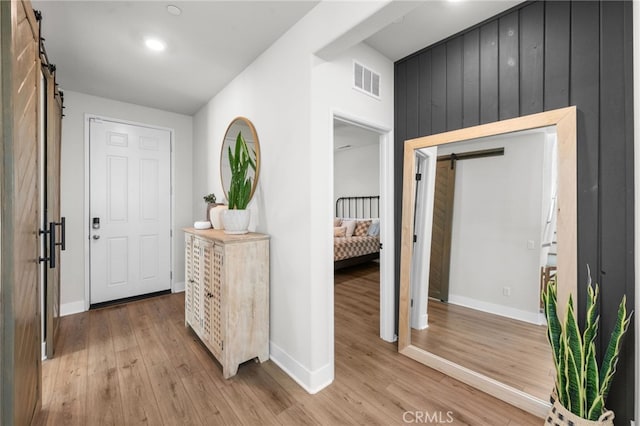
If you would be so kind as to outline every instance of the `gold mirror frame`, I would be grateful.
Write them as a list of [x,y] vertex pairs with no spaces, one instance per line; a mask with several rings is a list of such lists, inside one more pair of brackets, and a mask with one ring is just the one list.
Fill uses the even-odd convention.
[[[576,107],[568,107],[560,109],[438,134],[405,141],[404,152],[400,278],[399,322],[398,352],[506,402],[540,417],[544,417],[550,407],[550,403],[448,360],[411,344],[410,302],[411,298],[411,268],[414,228],[413,219],[415,211],[414,196],[416,187],[415,172],[415,150],[445,144],[551,126],[555,126],[558,144],[558,214],[557,218],[558,248],[558,307],[565,307],[570,293],[576,301],[577,279],[577,177],[576,154]],[[561,318],[565,312],[560,312]]]
[[[229,179],[225,179],[225,170],[229,170],[230,175],[230,168],[228,160],[228,148],[231,144],[235,144],[238,131],[242,131],[247,144],[251,151],[252,145],[255,152],[255,159],[256,169],[253,178],[252,186],[250,194],[249,201],[252,199],[256,189],[260,170],[260,146],[258,136],[255,128],[252,122],[247,117],[238,116],[231,121],[225,132],[222,142],[220,160],[220,175],[223,191],[226,199],[228,200],[228,193]],[[244,132],[248,129],[251,135],[249,139]]]

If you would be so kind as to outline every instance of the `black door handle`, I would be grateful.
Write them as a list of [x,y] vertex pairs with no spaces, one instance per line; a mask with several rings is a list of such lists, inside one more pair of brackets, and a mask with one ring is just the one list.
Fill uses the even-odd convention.
[[61,217],[61,221],[54,224],[61,227],[61,238],[60,242],[56,242],[56,245],[61,247],[61,251],[65,251],[66,247],[66,219],[65,217]]
[[50,222],[49,225],[49,268],[52,269],[56,267],[56,249],[55,226],[56,226],[55,222]]
[[49,228],[44,230],[39,230],[40,235],[44,234],[48,234],[49,238],[49,257],[39,257],[39,263],[49,261],[49,268],[51,269],[55,268],[56,262],[55,250],[56,246],[55,237],[55,222],[49,222]]

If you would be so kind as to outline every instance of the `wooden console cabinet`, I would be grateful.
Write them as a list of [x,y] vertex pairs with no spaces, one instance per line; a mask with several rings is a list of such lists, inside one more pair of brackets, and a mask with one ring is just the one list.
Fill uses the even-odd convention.
[[257,357],[261,363],[269,359],[269,236],[262,234],[252,233],[241,235],[228,235],[220,230],[197,230],[192,227],[185,230],[185,325],[190,326],[220,363],[223,369],[223,377],[228,378],[236,374],[239,364]]

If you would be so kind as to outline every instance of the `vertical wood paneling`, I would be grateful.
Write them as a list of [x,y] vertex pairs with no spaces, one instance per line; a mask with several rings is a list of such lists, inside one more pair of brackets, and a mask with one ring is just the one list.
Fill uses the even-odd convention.
[[431,51],[426,51],[420,55],[419,95],[419,134],[422,135],[431,133],[432,126],[431,119],[432,110],[431,105],[431,99],[432,95],[431,90],[432,79],[431,72]]
[[480,124],[490,123],[498,120],[498,37],[498,21],[496,20],[483,25],[480,29]]
[[[459,119],[457,102],[462,92],[461,125],[465,127],[572,105],[577,105],[578,219],[578,319],[583,319],[585,303],[584,288],[587,281],[586,265],[590,265],[594,281],[601,282],[602,337],[598,342],[601,351],[615,317],[617,305],[623,293],[632,301],[635,296],[634,261],[633,151],[632,44],[632,3],[619,1],[525,2],[519,9],[500,16],[421,52],[418,102],[420,114],[419,135],[436,134],[456,127]],[[631,331],[624,345],[618,372],[607,406],[616,411],[616,423],[627,424],[633,416],[634,338]],[[396,83],[396,141],[406,130],[406,113],[399,111],[405,108],[407,81]],[[396,217],[400,217],[402,169],[401,147],[396,153]],[[455,59],[457,46],[462,50],[462,77]],[[431,123],[421,114],[430,110]],[[396,223],[398,248],[400,223]],[[397,71],[406,60],[395,63]],[[423,86],[428,80],[430,91]]]
[[[578,283],[581,290],[587,281],[586,265],[590,266],[595,281],[600,282],[599,237],[598,215],[599,205],[598,199],[599,187],[599,69],[600,56],[599,41],[599,2],[577,2],[572,4],[571,13],[571,56],[570,79],[570,104],[577,106],[577,161],[578,165],[577,175],[578,193],[577,197],[578,219]],[[580,312],[584,312],[585,302],[584,291],[578,291],[578,305]]]
[[[624,2],[602,2],[600,9],[601,46],[600,67],[600,133],[602,137],[600,143],[600,167],[603,172],[600,175],[600,232],[601,286],[606,289],[601,300],[600,312],[615,312],[623,295],[634,290],[619,284],[627,282],[626,276],[633,273],[633,258],[627,255],[632,249],[629,242],[633,243],[633,216],[628,214],[634,208],[628,204],[633,204],[633,155],[629,155],[629,141],[633,141],[632,126],[627,126],[628,118],[625,112],[630,103],[626,100],[633,97],[632,91],[627,89],[632,83],[631,77],[627,79],[625,69],[627,64],[632,61],[632,51],[629,41],[625,47],[625,26],[632,27],[632,18],[625,19],[626,8]],[[633,394],[625,390],[634,386],[633,375],[616,375],[617,385],[612,390],[609,396],[607,407],[618,412],[628,412],[633,410]],[[606,315],[601,318],[600,331],[603,337],[600,348],[602,355],[606,349],[608,337],[615,326],[616,319],[615,315]],[[633,370],[633,350],[627,339],[617,367],[622,371]],[[632,309],[633,299],[627,305],[628,309]]]
[[447,130],[454,130],[462,127],[463,81],[462,52],[462,37],[457,37],[446,43],[446,80],[447,84],[446,89],[446,114]]
[[517,117],[519,114],[519,30],[518,11],[513,12],[504,16],[499,19],[499,116],[501,120]]
[[[402,173],[403,165],[403,149],[406,136],[406,62],[397,62],[394,67],[394,120],[395,124],[394,137],[395,141],[394,146],[394,168],[395,172],[394,181],[394,217],[401,218],[402,191],[403,179]],[[400,273],[400,250],[395,250],[394,255],[394,269],[395,277],[399,277]],[[397,241],[401,236],[401,220],[394,220],[394,231]],[[395,306],[398,306],[399,298],[399,286],[396,284],[394,294]],[[399,242],[395,241],[398,248]]]
[[519,82],[520,90],[520,115],[525,115],[542,112],[543,107],[544,49],[544,2],[536,2],[520,10],[520,78]]
[[480,49],[479,45],[480,39],[480,30],[476,29],[466,33],[463,37],[463,110],[462,127],[468,127],[480,124]]
[[544,111],[569,106],[570,32],[570,2],[566,1],[545,2],[545,13],[544,78]]
[[[626,217],[624,224],[626,235],[626,265],[627,271],[625,279],[627,299],[632,306],[636,297],[637,285],[636,287],[635,264],[636,255],[635,250],[635,183],[634,178],[635,174],[634,113],[634,96],[629,88],[633,87],[634,75],[633,57],[634,29],[633,9],[638,6],[636,2],[623,2],[624,26],[624,42],[623,46],[625,59],[624,78],[626,90],[625,103],[626,152],[624,157],[626,161],[627,183],[625,190],[627,194]],[[634,377],[638,377],[639,372],[636,368],[636,344],[637,331],[636,327],[637,323],[632,321],[628,329],[629,337],[623,347],[618,367],[625,382],[616,385],[610,394],[614,398],[625,401],[627,405],[614,403],[608,405],[619,413],[618,418],[624,423],[631,423],[631,419],[639,419],[634,415],[635,403],[640,397],[635,391]]]
[[446,45],[439,45],[434,48],[432,52],[432,133],[438,133],[446,131],[446,89],[447,85],[446,64]]
[[419,56],[415,56],[406,62],[406,139],[416,138],[419,134],[419,104],[418,100],[419,88],[419,79],[420,67]]

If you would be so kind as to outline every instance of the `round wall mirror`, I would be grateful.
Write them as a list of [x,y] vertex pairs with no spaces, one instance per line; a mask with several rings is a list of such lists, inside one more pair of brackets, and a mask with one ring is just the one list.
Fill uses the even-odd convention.
[[247,177],[251,182],[251,186],[249,200],[253,197],[258,181],[260,166],[260,153],[258,137],[254,126],[250,120],[244,117],[236,117],[231,122],[226,131],[222,144],[220,160],[220,169],[222,185],[225,196],[228,202],[232,177],[231,168],[229,160],[229,153],[235,154],[240,135],[246,144],[247,152],[255,167],[248,167],[247,173]]

